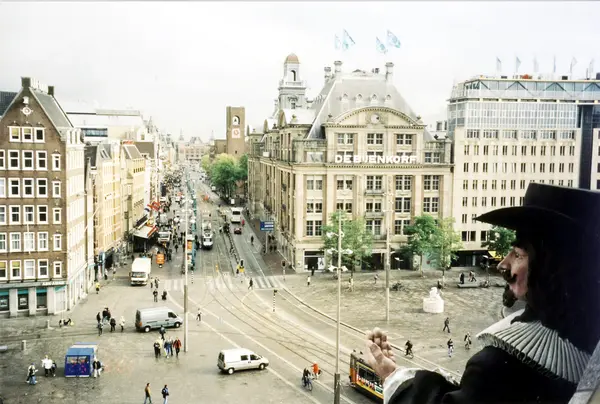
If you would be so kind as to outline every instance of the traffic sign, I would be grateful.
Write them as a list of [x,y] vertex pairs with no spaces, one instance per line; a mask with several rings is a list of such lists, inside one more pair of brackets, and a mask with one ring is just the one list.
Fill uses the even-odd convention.
[[260,230],[263,231],[273,231],[274,229],[274,221],[261,221],[260,224]]

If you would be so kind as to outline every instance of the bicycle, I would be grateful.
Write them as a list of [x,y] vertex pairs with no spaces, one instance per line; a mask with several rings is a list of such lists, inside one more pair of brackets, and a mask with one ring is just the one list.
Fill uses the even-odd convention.
[[302,386],[308,390],[311,391],[313,390],[313,386],[312,381],[310,376],[305,378],[303,377],[301,380]]

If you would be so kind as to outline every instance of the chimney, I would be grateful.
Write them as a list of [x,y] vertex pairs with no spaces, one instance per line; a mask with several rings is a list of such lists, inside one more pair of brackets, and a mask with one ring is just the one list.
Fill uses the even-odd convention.
[[336,74],[341,73],[342,69],[341,71],[342,62],[340,61],[335,61],[334,64],[334,73]]
[[391,62],[389,62],[385,64],[386,70],[386,81],[388,84],[392,84],[393,82],[393,70],[394,64]]
[[324,77],[326,83],[329,79],[330,79],[332,75],[331,71],[331,67],[326,66],[325,68],[324,66]]
[[31,78],[29,77],[22,77],[21,79],[22,83],[22,87],[25,88],[30,88],[31,86]]
[[48,86],[48,95],[53,96],[54,96],[54,86]]

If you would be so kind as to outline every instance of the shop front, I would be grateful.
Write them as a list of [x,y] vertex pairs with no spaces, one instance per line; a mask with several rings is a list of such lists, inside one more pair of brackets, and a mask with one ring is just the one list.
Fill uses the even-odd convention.
[[317,250],[306,250],[304,253],[304,265],[303,270],[316,270],[321,271],[325,269],[325,259],[323,251]]
[[53,314],[67,309],[66,304],[67,301],[65,281],[60,281],[34,282],[22,283],[15,285],[8,284],[0,285],[0,317],[14,317]]

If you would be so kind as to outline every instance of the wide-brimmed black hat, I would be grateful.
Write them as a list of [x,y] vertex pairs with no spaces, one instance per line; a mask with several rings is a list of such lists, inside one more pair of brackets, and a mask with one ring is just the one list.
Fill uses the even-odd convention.
[[484,214],[476,218],[476,220],[514,230],[541,231],[550,231],[561,232],[567,230],[578,230],[596,237],[600,236],[600,192],[566,187],[561,187],[535,183],[531,183],[527,189],[522,206],[497,209]]

